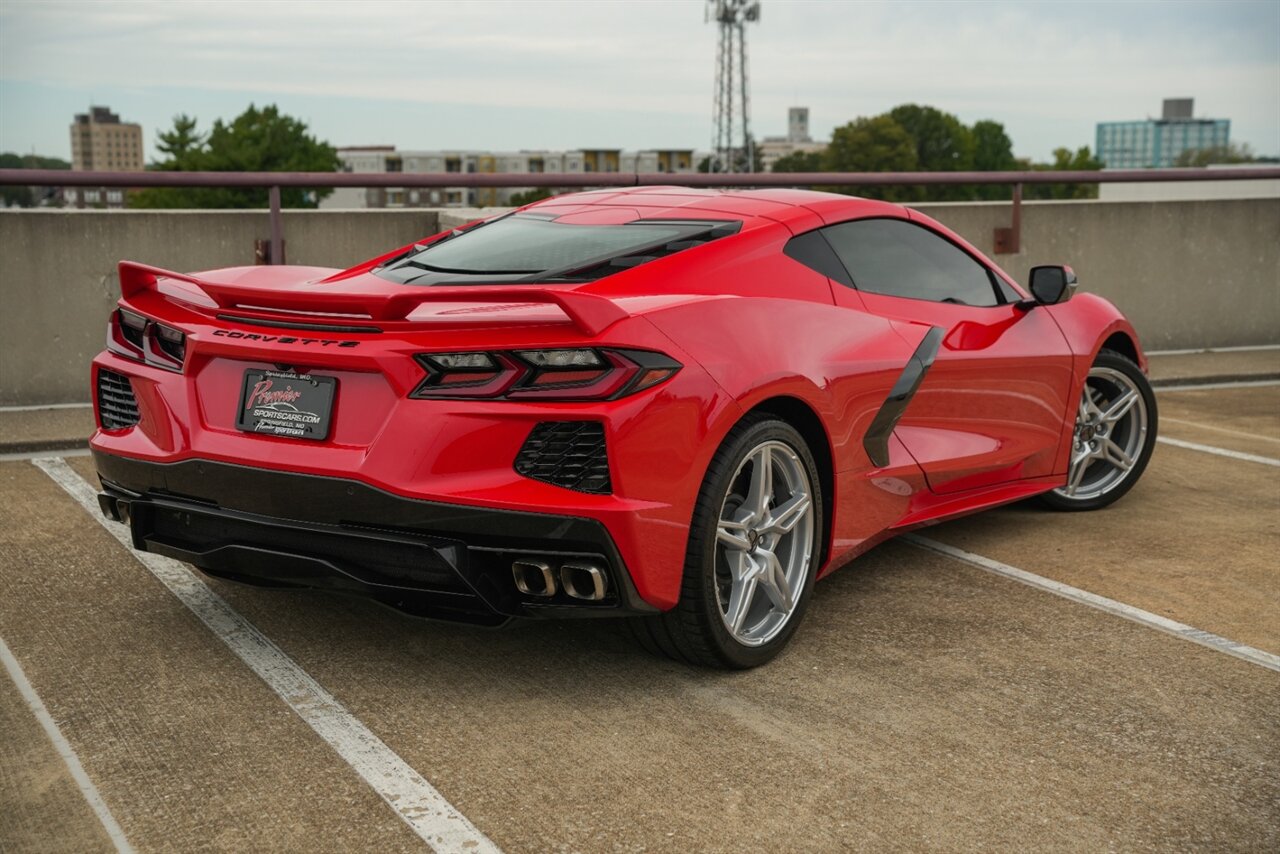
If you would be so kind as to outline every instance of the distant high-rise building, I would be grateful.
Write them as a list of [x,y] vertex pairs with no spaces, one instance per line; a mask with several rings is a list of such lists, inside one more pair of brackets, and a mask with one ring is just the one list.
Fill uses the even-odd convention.
[[[91,106],[88,113],[76,115],[70,127],[73,171],[140,172],[145,169],[141,125],[134,123],[122,123],[118,115],[105,106]],[[127,191],[122,188],[85,188],[64,188],[62,197],[69,203],[82,207],[86,206],[119,208],[124,206]]]
[[788,111],[788,131],[787,142],[804,143],[812,142],[809,132],[809,107],[790,107]]
[[77,114],[70,127],[73,171],[100,171],[127,172],[144,171],[144,158],[141,126],[135,123],[122,123],[118,115],[103,106],[92,106],[87,114]]
[[1230,120],[1198,118],[1193,117],[1193,98],[1165,99],[1161,118],[1132,121],[1098,123],[1096,127],[1096,154],[1107,168],[1146,168],[1174,166],[1184,152],[1225,147],[1229,144]]

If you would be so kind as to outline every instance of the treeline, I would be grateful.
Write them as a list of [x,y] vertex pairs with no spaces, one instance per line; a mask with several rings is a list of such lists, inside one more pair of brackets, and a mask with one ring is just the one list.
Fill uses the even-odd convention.
[[[56,188],[23,186],[0,186],[0,207],[30,207],[59,203],[60,197]],[[71,164],[62,159],[31,154],[24,155],[8,152],[0,153],[0,169],[50,169],[63,170],[71,168]]]
[[[1094,170],[1103,168],[1087,146],[1074,150],[1063,147],[1055,150],[1052,163],[1037,163],[1014,157],[1011,140],[1002,124],[993,120],[980,120],[969,127],[954,115],[929,106],[904,104],[876,117],[861,117],[835,129],[825,152],[795,152],[776,161],[772,169],[774,173],[835,172],[931,172],[1045,170]],[[1011,198],[1011,187],[974,185],[892,186],[822,187],[845,194],[873,197],[897,202],[994,200]],[[1072,199],[1097,197],[1096,185],[1026,185],[1024,198]]]

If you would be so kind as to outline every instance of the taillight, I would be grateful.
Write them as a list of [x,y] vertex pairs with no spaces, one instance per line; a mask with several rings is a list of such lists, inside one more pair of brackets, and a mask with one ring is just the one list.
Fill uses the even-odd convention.
[[142,315],[127,309],[118,309],[112,312],[109,323],[107,349],[120,356],[171,371],[181,372],[185,358],[185,334],[179,330],[149,319]]
[[503,351],[464,352],[419,355],[417,359],[429,374],[410,396],[416,398],[484,398],[570,400],[599,400],[617,398],[649,388],[671,377],[683,366],[661,353],[635,350],[574,348]]

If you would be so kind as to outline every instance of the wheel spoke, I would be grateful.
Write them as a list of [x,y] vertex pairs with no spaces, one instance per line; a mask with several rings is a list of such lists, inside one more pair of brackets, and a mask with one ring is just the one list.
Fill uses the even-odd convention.
[[801,493],[794,496],[772,511],[760,529],[760,533],[775,533],[779,534],[788,533],[794,529],[799,522],[803,520],[810,510],[811,502],[808,495]]
[[772,496],[772,451],[768,445],[760,448],[752,459],[752,472],[745,505],[752,513],[754,521],[759,522],[767,518],[769,502]]
[[1086,383],[1083,403],[1088,416],[1094,416],[1099,415],[1101,411],[1097,403],[1097,399],[1100,395],[1097,389],[1091,386]]
[[717,541],[727,548],[741,552],[750,551],[750,545],[745,535],[747,524],[731,520],[720,520],[717,530]]
[[726,609],[725,620],[731,631],[736,634],[741,632],[743,623],[752,605],[759,578],[758,566],[752,557],[743,551],[730,559],[734,569],[734,579],[732,584],[729,602]]
[[1077,427],[1083,426],[1089,422],[1090,414],[1089,404],[1090,402],[1088,394],[1086,393],[1081,396],[1080,404],[1078,408]]
[[1133,460],[1121,447],[1108,437],[1104,441],[1102,452],[1102,458],[1115,467],[1123,471],[1129,470],[1133,464]]
[[759,580],[763,585],[767,596],[779,610],[788,614],[794,607],[792,591],[780,562],[774,553],[770,552],[765,555],[766,567]]
[[1073,495],[1076,490],[1079,486],[1085,473],[1094,457],[1091,453],[1086,450],[1076,455],[1072,460],[1069,472],[1069,476],[1066,490],[1068,495]]
[[1132,389],[1128,389],[1120,396],[1110,403],[1106,411],[1101,414],[1101,420],[1109,424],[1113,424],[1126,415],[1138,398],[1138,393]]

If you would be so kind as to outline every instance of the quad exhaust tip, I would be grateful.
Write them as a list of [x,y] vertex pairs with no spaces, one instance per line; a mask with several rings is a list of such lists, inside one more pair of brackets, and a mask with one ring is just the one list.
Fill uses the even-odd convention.
[[583,564],[564,564],[560,569],[560,581],[566,593],[573,598],[589,601],[599,601],[604,598],[607,590],[606,576],[600,568],[593,565]]
[[557,591],[556,577],[548,563],[537,561],[523,560],[513,562],[512,567],[513,576],[517,589],[523,594],[536,597],[553,597]]
[[569,597],[580,600],[596,602],[604,599],[608,588],[606,575],[600,567],[583,563],[567,563],[560,566],[558,574],[547,562],[527,559],[514,561],[511,566],[513,577],[517,590],[524,595],[539,598],[552,598],[561,590]]

